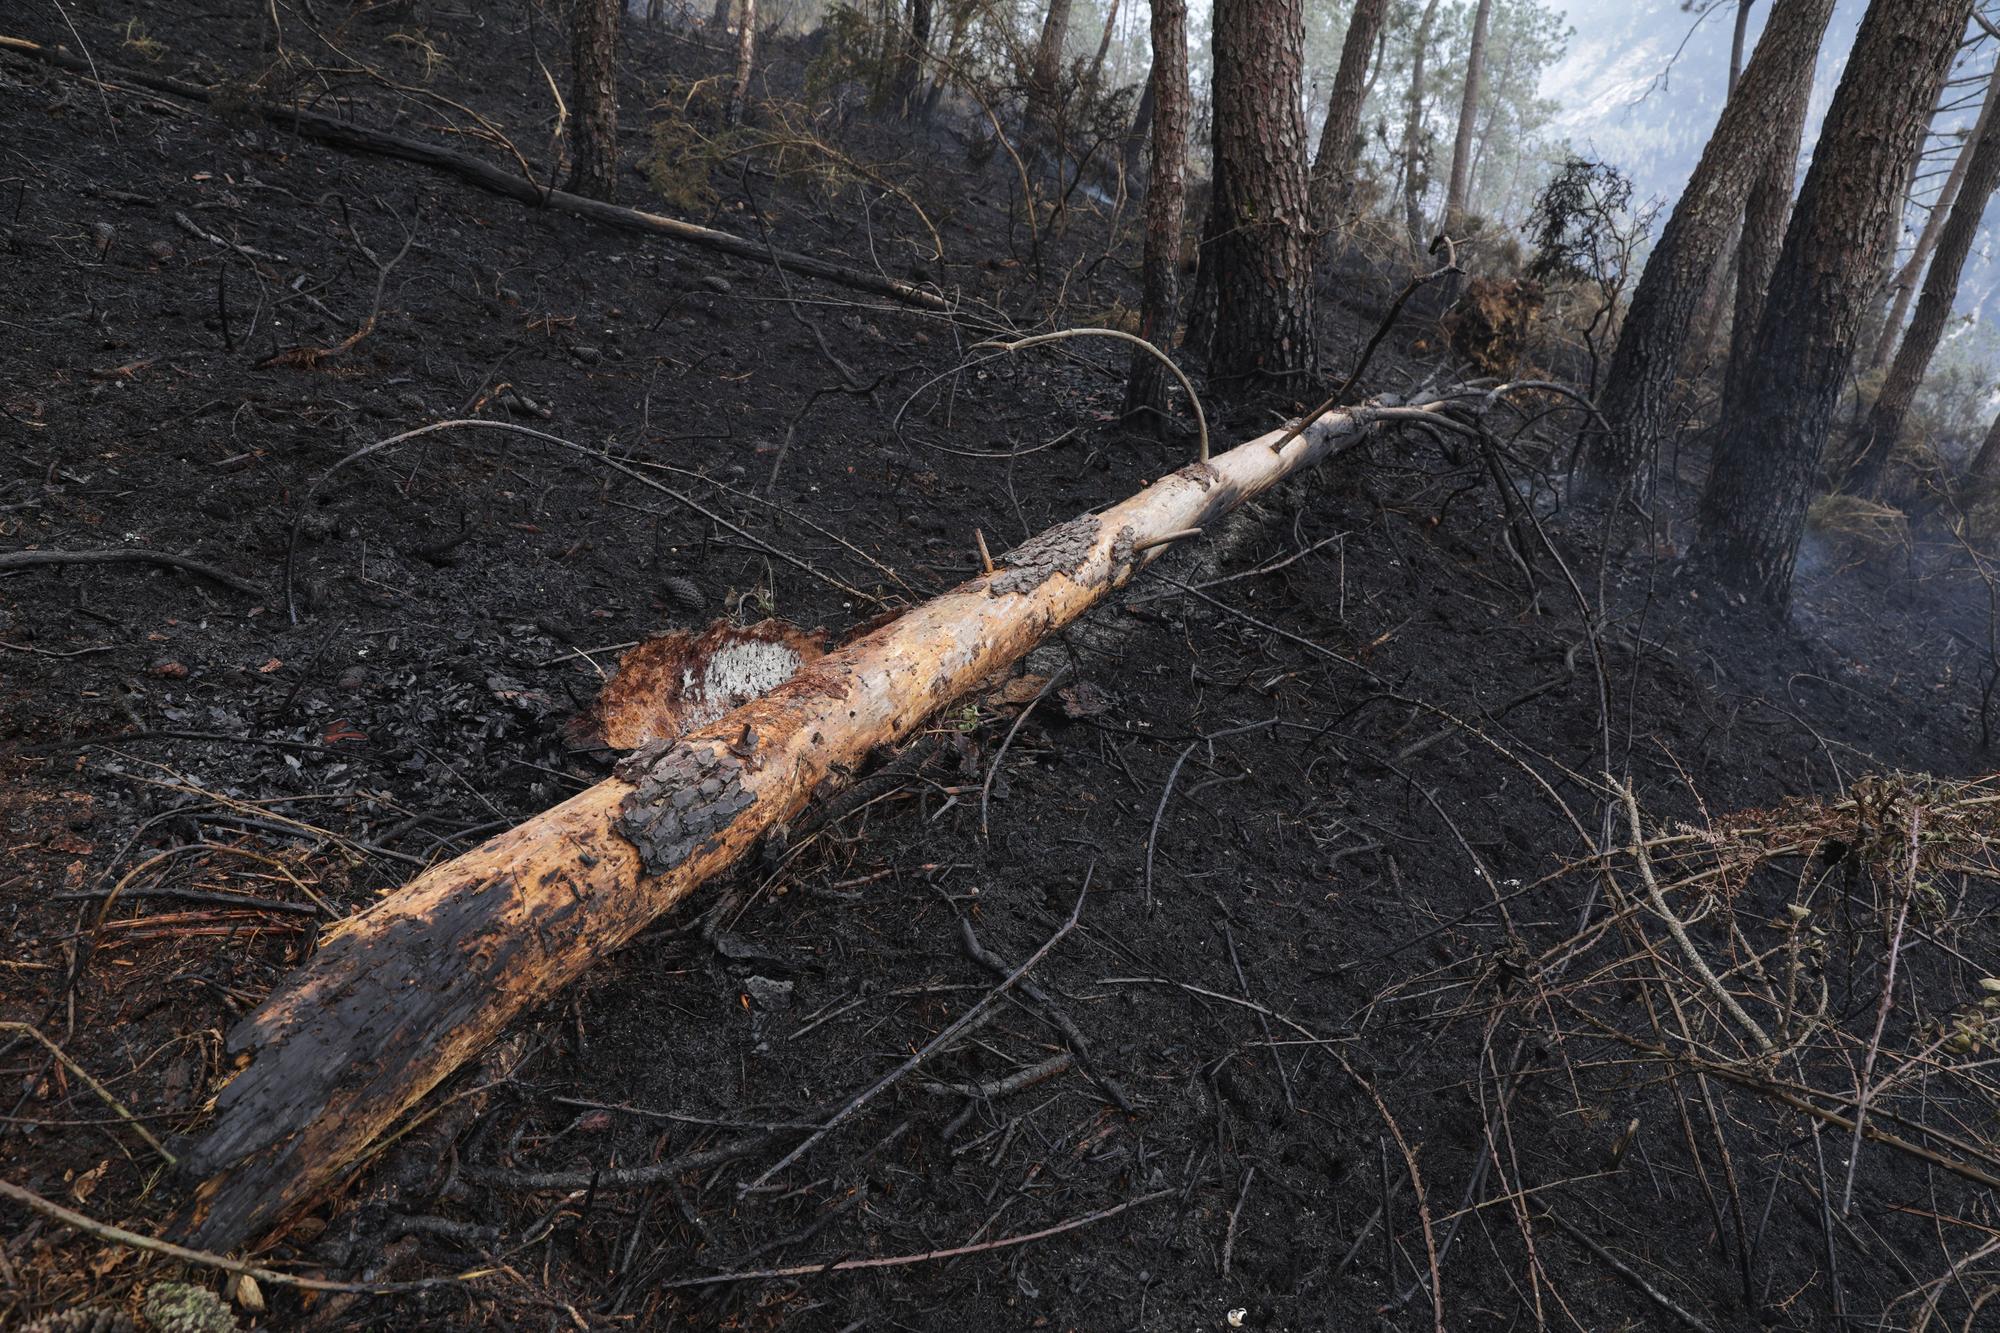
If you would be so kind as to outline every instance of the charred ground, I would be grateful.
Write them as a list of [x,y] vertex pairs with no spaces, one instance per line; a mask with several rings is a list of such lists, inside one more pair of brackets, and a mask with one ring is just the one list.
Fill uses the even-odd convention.
[[[1591,849],[1498,741],[1595,818],[1607,745],[1659,821],[1833,792],[1864,771],[1978,772],[1988,619],[1962,580],[1826,568],[1802,587],[1789,629],[1717,600],[1675,566],[1672,483],[1655,524],[1541,505],[1561,561],[1513,536],[1485,463],[1450,440],[1395,432],[1233,523],[1208,557],[1183,556],[1029,662],[1075,690],[1038,708],[1008,745],[982,839],[978,791],[1032,684],[956,709],[783,846],[610,960],[433,1099],[440,1107],[277,1241],[264,1262],[361,1282],[499,1272],[398,1297],[269,1295],[271,1327],[1215,1327],[1234,1308],[1259,1328],[1428,1327],[1424,1248],[1396,1132],[1420,1163],[1440,1241],[1479,1167],[1494,1038],[1476,1017],[1511,946],[1492,901]],[[221,1036],[309,949],[318,925],[610,772],[572,730],[624,644],[667,627],[770,613],[838,635],[976,570],[975,528],[998,549],[1183,463],[1192,436],[1158,442],[1115,421],[1124,355],[1035,353],[983,363],[899,409],[989,331],[1074,324],[1132,298],[1130,237],[1088,200],[1032,254],[1007,160],[863,109],[821,130],[926,213],[862,175],[745,157],[710,173],[712,225],[965,296],[960,325],[740,261],[525,209],[416,168],[339,154],[270,127],[2,57],[1,531],[9,548],[171,550],[223,567],[259,593],[140,564],[0,576],[4,1017],[33,1024],[163,1139],[195,1132],[228,1067]],[[1519,1093],[1508,1177],[1563,1186],[1557,1209],[1714,1325],[1832,1326],[1834,1305],[1871,1314],[1936,1269],[1936,1235],[1907,1205],[1951,1211],[1950,1184],[1884,1163],[1829,1275],[1813,1193],[1757,1166],[1761,1126],[1739,1128],[1747,1195],[1765,1206],[1748,1309],[1735,1248],[1655,1084],[1573,1086],[1547,1049],[1498,1044]],[[67,1067],[22,1034],[5,1041],[4,1177],[144,1233],[182,1187]],[[485,112],[531,146],[518,91],[563,40],[538,10],[507,5],[413,45],[395,24],[348,28],[341,56],[289,34],[306,64],[351,58]],[[226,86],[272,66],[265,20],[167,0],[136,9],[30,7],[13,34]],[[1017,965],[1058,929],[1088,881],[1081,924],[1033,974],[1042,989],[846,1125],[765,1193],[736,1187],[997,984],[968,942]],[[130,1295],[163,1265],[10,1211],[0,1324]],[[1501,1206],[1470,1212],[1441,1260],[1452,1327],[1512,1324],[1528,1307],[1520,1237]],[[435,433],[345,469],[304,507],[292,623],[283,591],[290,531],[312,482],[359,447],[444,418],[507,417],[620,459],[679,498],[533,440]],[[625,43],[628,164],[650,152],[645,109],[728,62],[720,48],[635,25]],[[1585,1327],[1659,1326],[1662,1309],[1562,1232],[1543,1228],[1538,1259]],[[1344,375],[1404,276],[1349,261],[1323,311],[1324,361]],[[860,1272],[704,1285],[709,1274],[911,1254],[1047,1229],[1146,1197],[1103,1221],[994,1253]],[[1394,391],[1459,372],[1437,350],[1435,305],[1414,311],[1361,388]],[[1510,900],[1519,939],[1559,940],[1585,905],[1570,879]],[[427,134],[463,116],[350,79],[351,114]],[[990,1099],[956,1092],[1072,1050],[1058,1011],[1083,1041],[1088,1064]],[[1265,429],[1318,391],[1212,411],[1219,443]],[[774,47],[760,91],[801,103],[813,47]],[[1643,1154],[1603,1166],[1633,1116]],[[626,202],[666,208],[630,170]],[[1610,611],[1590,633],[1575,594]]]

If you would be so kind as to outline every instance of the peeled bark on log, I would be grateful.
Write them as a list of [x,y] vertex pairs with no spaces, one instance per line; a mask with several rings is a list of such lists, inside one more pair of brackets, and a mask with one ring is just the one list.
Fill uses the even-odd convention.
[[[289,105],[252,102],[242,106],[277,127],[341,150],[383,156],[441,170],[477,187],[527,205],[552,209],[624,230],[652,234],[763,263],[776,259],[785,269],[930,310],[949,312],[953,305],[938,293],[882,275],[846,268],[811,256],[767,248],[762,243],[666,216],[620,206],[541,186],[523,176],[469,155],[385,131],[375,130]],[[100,62],[99,75],[206,106],[212,99],[211,90],[181,81],[129,70],[114,70]],[[23,56],[80,75],[98,77],[81,57],[25,39],[0,35],[0,52]]]
[[1370,434],[1377,406],[1329,411],[1288,442],[1281,430],[1170,474],[1116,507],[1055,526],[1002,557],[996,569],[811,662],[770,693],[684,736],[640,748],[609,779],[442,866],[329,930],[316,953],[228,1036],[242,1070],[216,1097],[217,1120],[181,1163],[200,1183],[173,1220],[173,1234],[208,1248],[231,1251],[258,1237],[345,1173],[375,1138],[524,1010],[546,1000],[751,849],[760,837],[851,779],[873,749],[899,741],[1129,580],[1172,542]]

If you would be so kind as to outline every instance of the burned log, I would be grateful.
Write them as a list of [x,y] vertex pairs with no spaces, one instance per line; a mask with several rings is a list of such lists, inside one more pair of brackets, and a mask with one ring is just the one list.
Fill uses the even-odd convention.
[[256,1238],[345,1172],[394,1119],[499,1034],[519,1012],[551,996],[752,848],[762,835],[849,780],[871,749],[900,740],[1125,583],[1161,552],[1283,480],[1368,437],[1373,421],[1415,416],[1411,408],[1370,405],[1327,412],[1302,430],[1273,432],[1205,462],[1186,465],[1109,510],[1059,524],[1000,558],[995,568],[800,668],[771,692],[689,733],[635,750],[609,779],[414,881],[328,932],[317,952],[228,1036],[241,1071],[218,1095],[211,1130],[186,1152],[183,1167],[201,1180],[173,1222],[175,1235],[208,1248],[234,1249]]

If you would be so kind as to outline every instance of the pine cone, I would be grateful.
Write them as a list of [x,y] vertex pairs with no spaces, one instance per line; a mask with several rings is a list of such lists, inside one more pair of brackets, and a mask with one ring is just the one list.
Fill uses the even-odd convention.
[[706,598],[700,586],[692,580],[683,576],[668,576],[662,582],[661,588],[664,598],[678,608],[691,614],[700,612],[706,607]]
[[148,1287],[142,1308],[145,1319],[157,1333],[239,1333],[239,1327],[233,1314],[220,1298],[205,1288],[179,1282],[159,1282]]

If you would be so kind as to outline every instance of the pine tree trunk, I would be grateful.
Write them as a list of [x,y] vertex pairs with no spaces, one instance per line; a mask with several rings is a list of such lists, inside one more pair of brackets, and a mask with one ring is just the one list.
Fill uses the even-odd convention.
[[[1151,0],[1151,39],[1154,56],[1150,87],[1153,115],[1150,133],[1150,183],[1146,199],[1140,337],[1170,353],[1177,312],[1177,279],[1184,223],[1189,98],[1185,0]],[[1134,349],[1123,411],[1128,414],[1150,410],[1160,422],[1167,412],[1166,371],[1156,358]]]
[[[1949,322],[1963,269],[2000,176],[2000,116],[1991,115],[1991,99],[1967,154],[1960,154],[1963,170],[1948,217],[1939,231],[1916,312],[1867,419],[1861,444],[1845,488],[1859,494],[1879,491],[1885,468],[1901,435],[1912,404]],[[2000,74],[1992,85],[2000,89]]]
[[1730,66],[1725,94],[1733,94],[1742,72],[1743,67],[1749,17],[1755,0],[1738,0],[1738,7],[1733,30]]
[[1073,0],[1050,0],[1031,65],[1024,125],[1032,127],[1045,121],[1059,101],[1062,61]]
[[739,25],[736,66],[726,114],[726,123],[732,127],[742,123],[754,64],[757,0],[740,0],[738,16]]
[[573,76],[571,101],[574,126],[572,169],[566,187],[570,192],[610,203],[614,197],[617,165],[616,38],[621,0],[576,0],[573,17]]
[[[1691,376],[1703,369],[1720,327],[1724,307],[1732,290],[1737,290],[1743,255],[1743,223],[1739,219],[1723,249],[1730,257],[1726,267],[1712,270],[1695,319],[1696,334],[1687,348],[1681,374]],[[1748,21],[1755,0],[1738,0],[1725,95],[1733,95],[1741,76],[1746,45]],[[1796,171],[1796,153],[1794,148],[1789,166]]]
[[1097,88],[1110,47],[1121,5],[1119,0],[1110,0],[1099,44],[1083,81],[1085,87],[1093,90]]
[[1422,167],[1423,151],[1423,119],[1427,54],[1440,0],[1429,0],[1417,27],[1404,133],[1402,170],[1406,225],[1413,247],[1420,253],[1427,249],[1422,202],[1427,183]]
[[1822,131],[1778,261],[1750,355],[1762,380],[1760,390],[1720,434],[1703,499],[1697,553],[1724,582],[1782,606],[1789,598],[1799,539],[1835,408],[1854,355],[1880,246],[1896,219],[1896,202],[1906,166],[1920,150],[1926,123],[1972,8],[1972,0],[1872,0]]
[[906,117],[918,110],[917,90],[921,80],[923,64],[928,48],[932,29],[932,0],[909,0],[905,38],[899,58],[894,92],[897,103]]
[[1473,26],[1443,218],[1443,230],[1448,234],[1461,231],[1468,202],[1474,132],[1482,89],[1487,41],[1491,18],[1492,0],[1478,0]]
[[1736,285],[1728,361],[1724,373],[1724,420],[1760,383],[1750,351],[1762,314],[1772,273],[1776,265],[1791,210],[1811,86],[1809,81],[1803,95],[1793,100],[1782,121],[1772,124],[1773,146],[1751,188],[1735,257]]
[[1155,71],[1149,70],[1124,147],[1125,169],[1128,182],[1134,189],[1141,188],[1140,175],[1142,156],[1151,139],[1156,93]]
[[933,116],[952,77],[961,48],[963,36],[974,7],[968,3],[952,6],[952,19],[943,60],[931,83],[924,100],[922,114],[926,122]]
[[1976,147],[1988,123],[1994,118],[1996,97],[2000,97],[2000,64],[1996,64],[1977,125],[1956,157],[1909,258],[1893,280],[1893,299],[1865,370],[1872,371],[1888,365],[1925,267],[1940,244],[1940,236],[1960,194]]
[[1312,216],[1315,229],[1323,236],[1341,225],[1351,193],[1370,60],[1387,11],[1388,0],[1357,0],[1344,40],[1340,63],[1335,77],[1313,167],[1312,187]]
[[1600,406],[1610,431],[1592,436],[1587,461],[1591,475],[1602,484],[1643,486],[1643,472],[1664,423],[1704,289],[1738,219],[1743,217],[1752,185],[1772,155],[1771,125],[1788,121],[1795,105],[1808,97],[1818,51],[1835,0],[1776,0],[1767,26],[1642,274],[1614,352]]
[[1990,481],[2000,476],[2000,417],[1996,417],[1969,467],[1969,475],[1976,481]]
[[1209,370],[1212,378],[1228,382],[1309,374],[1316,364],[1311,295],[1312,230],[1309,212],[1306,137],[1302,109],[1304,0],[1217,0],[1214,24],[1212,242],[1204,254],[1203,266],[1213,266],[1217,307]]
[[647,14],[648,24],[656,26],[662,23],[664,18],[665,0],[649,0]]
[[727,28],[732,8],[732,0],[716,0],[714,8],[709,22],[710,27],[719,31]]

